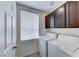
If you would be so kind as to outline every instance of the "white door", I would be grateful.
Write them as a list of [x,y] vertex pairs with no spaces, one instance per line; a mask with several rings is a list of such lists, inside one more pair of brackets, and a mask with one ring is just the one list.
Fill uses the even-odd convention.
[[[3,7],[6,9],[7,7],[5,6],[5,3],[3,1],[2,6],[0,6],[1,8],[0,8],[0,57],[14,57],[15,56],[15,48],[17,47],[15,46],[15,38],[14,38],[15,37],[14,34],[15,34],[15,25],[14,25],[14,19],[13,19],[13,15],[8,12],[6,12],[3,10]],[[4,6],[2,7],[2,6]],[[7,3],[7,2],[6,3]],[[5,7],[6,7],[6,8]]]
[[11,56],[9,57],[15,56],[15,50],[16,46],[14,46],[15,44],[14,39],[13,41],[14,37],[13,35],[14,31],[14,30],[13,26],[14,28],[13,23],[13,16],[9,15],[11,14],[6,13],[5,16],[5,22],[4,20],[5,28],[5,45],[4,56]]

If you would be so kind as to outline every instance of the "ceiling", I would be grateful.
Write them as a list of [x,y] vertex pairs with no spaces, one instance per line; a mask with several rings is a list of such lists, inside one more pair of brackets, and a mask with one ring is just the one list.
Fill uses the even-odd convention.
[[19,1],[18,3],[25,5],[29,7],[35,8],[35,9],[47,12],[49,12],[53,10],[57,7],[64,3],[66,1]]

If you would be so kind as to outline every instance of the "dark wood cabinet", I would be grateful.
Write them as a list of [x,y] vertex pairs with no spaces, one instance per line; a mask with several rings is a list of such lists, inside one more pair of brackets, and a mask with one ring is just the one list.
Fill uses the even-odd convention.
[[[78,8],[79,8],[79,2],[78,1],[70,1],[65,3],[65,4],[64,4],[55,10],[53,13],[51,13],[53,17],[54,16],[54,21],[52,21],[53,23],[51,24],[51,21],[52,19],[50,19],[50,14],[46,16],[45,22],[46,23],[45,26],[46,28],[52,28],[52,25],[54,23],[54,28],[79,28],[79,9]],[[51,25],[50,24],[51,24]]]
[[70,16],[68,18],[68,27],[71,28],[75,28],[79,27],[78,22],[79,24],[78,19],[79,21],[78,16],[78,1],[73,1],[75,2],[72,1],[67,3],[68,5],[68,12],[67,10],[68,14],[66,15]]
[[51,28],[50,23],[50,18],[49,20],[50,16],[45,16],[45,28]]
[[45,18],[45,28],[54,28],[54,14],[50,15],[47,15]]
[[65,26],[65,20],[66,22],[65,15],[65,5],[62,6],[56,10],[55,9],[55,13],[54,16],[55,14],[54,21],[54,27],[57,28],[64,28]]

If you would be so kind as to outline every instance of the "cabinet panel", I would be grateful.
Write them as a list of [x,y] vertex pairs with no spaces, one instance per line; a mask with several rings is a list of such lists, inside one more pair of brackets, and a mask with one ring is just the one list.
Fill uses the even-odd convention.
[[55,25],[54,23],[55,27],[56,28],[64,28],[65,26],[65,6],[64,5],[62,6],[55,11]]
[[78,2],[76,1],[72,2],[69,2],[69,27],[74,27],[74,28],[78,27]]
[[50,15],[52,16],[46,16],[45,19],[45,28],[54,28],[54,15]]
[[49,17],[51,16],[46,16],[45,19],[45,28],[50,28],[50,21]]

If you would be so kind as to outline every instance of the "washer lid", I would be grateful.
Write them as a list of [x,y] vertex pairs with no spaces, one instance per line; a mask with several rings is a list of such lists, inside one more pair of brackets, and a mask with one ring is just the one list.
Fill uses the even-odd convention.
[[78,48],[79,48],[79,44],[75,43],[78,41],[79,41],[79,39],[74,37],[66,36],[64,36],[60,35],[60,37],[56,40],[52,40],[48,42],[50,43],[58,48],[62,50],[70,55],[74,56],[73,53],[77,53],[78,56],[78,53],[74,51]]

